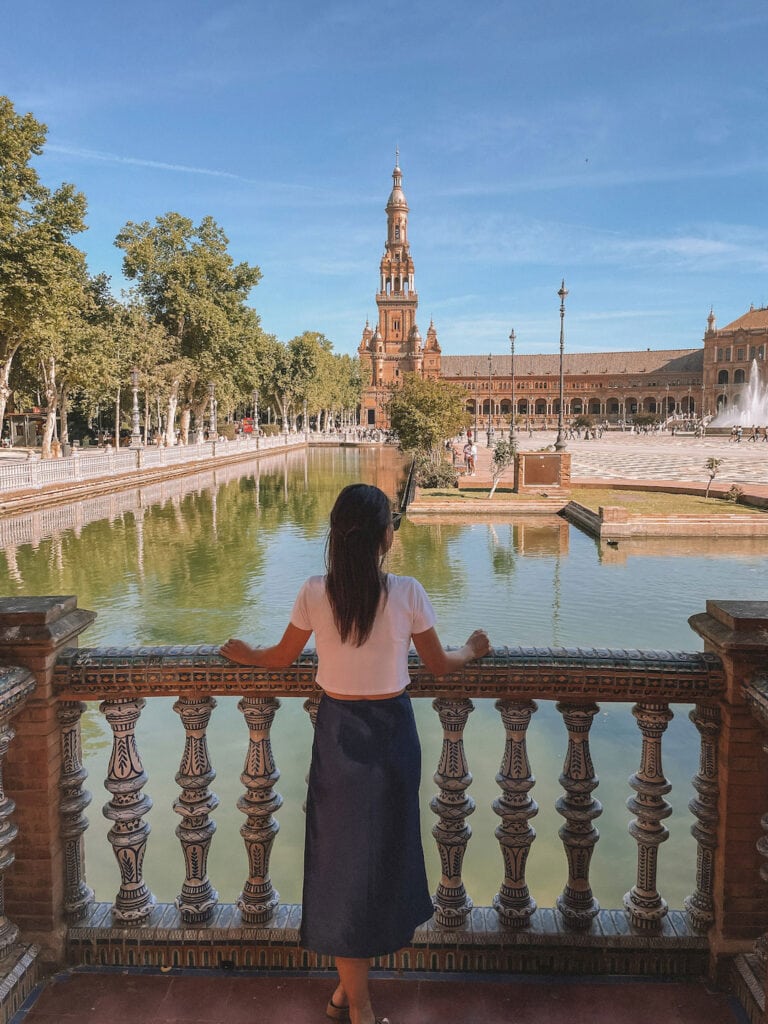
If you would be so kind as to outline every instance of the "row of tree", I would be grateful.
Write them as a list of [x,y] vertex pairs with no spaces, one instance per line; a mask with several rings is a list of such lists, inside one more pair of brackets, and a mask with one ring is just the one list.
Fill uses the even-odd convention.
[[105,274],[89,274],[84,255],[72,239],[85,229],[86,199],[70,183],[53,190],[43,185],[31,161],[43,151],[47,129],[30,114],[18,115],[8,97],[0,97],[0,433],[12,397],[17,408],[44,407],[43,456],[49,455],[58,417],[62,442],[68,442],[68,415],[74,407],[90,422],[98,409],[113,408],[117,444],[133,370],[138,370],[145,434],[152,420],[170,445],[188,439],[191,426],[200,431],[214,395],[220,421],[251,407],[253,390],[258,390],[261,410],[271,408],[287,430],[305,410],[324,425],[358,405],[363,384],[358,359],[333,353],[332,343],[320,333],[308,331],[285,343],[263,330],[257,312],[246,302],[262,273],[256,265],[233,262],[224,232],[210,216],[197,225],[175,211],[158,217],[153,224],[127,222],[114,242],[123,251],[123,273],[133,287],[116,298]]

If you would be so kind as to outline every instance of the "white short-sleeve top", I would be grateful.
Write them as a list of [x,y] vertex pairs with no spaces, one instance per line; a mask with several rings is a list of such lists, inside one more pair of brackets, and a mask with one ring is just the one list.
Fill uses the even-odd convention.
[[325,576],[313,576],[305,581],[296,599],[290,620],[298,629],[314,631],[318,660],[317,682],[321,687],[334,693],[353,696],[397,693],[409,684],[408,655],[412,635],[423,632],[435,625],[436,616],[423,586],[415,578],[387,574],[387,591],[378,610],[371,633],[362,646],[341,641],[326,591]]

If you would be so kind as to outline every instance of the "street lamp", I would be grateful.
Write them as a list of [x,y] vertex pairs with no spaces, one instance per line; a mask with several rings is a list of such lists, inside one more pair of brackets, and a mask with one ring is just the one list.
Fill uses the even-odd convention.
[[139,371],[135,366],[131,371],[132,403],[131,434],[130,449],[136,449],[143,448],[140,428],[138,398]]
[[563,451],[566,447],[566,443],[564,439],[563,422],[564,371],[564,365],[563,361],[564,353],[564,329],[565,299],[568,294],[563,278],[560,289],[557,293],[561,300],[560,305],[559,378],[559,396],[558,429],[557,436],[554,447],[558,451]]
[[512,329],[509,336],[511,355],[511,405],[512,403],[509,433],[510,444],[513,442],[515,435],[515,418],[516,414],[515,395],[515,377],[514,366],[515,344],[516,337],[514,328]]
[[478,381],[478,371],[476,368],[474,372],[475,382],[475,395],[474,418],[474,441],[477,442],[478,434],[478,406],[479,402]]
[[209,421],[209,438],[212,442],[216,441],[218,435],[217,430],[216,404],[215,393],[215,386],[214,382],[210,382],[208,388],[210,406]]
[[488,411],[487,434],[487,447],[490,448],[492,444],[493,433],[492,418],[492,399],[491,395],[492,389],[492,357],[489,352],[488,359]]
[[308,435],[309,429],[308,425],[307,412],[308,404],[306,399],[304,399],[303,404],[303,428],[305,443],[308,439]]

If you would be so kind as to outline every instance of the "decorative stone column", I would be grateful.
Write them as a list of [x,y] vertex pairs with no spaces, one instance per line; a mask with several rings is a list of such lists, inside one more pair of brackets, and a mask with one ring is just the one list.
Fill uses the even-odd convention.
[[595,776],[589,746],[589,733],[594,716],[600,711],[597,704],[574,705],[561,702],[556,705],[563,717],[568,733],[568,748],[560,782],[567,793],[556,802],[556,810],[566,819],[558,834],[563,842],[568,863],[568,878],[562,894],[557,898],[556,904],[566,924],[572,928],[587,929],[600,909],[598,901],[594,898],[589,881],[589,871],[592,854],[600,836],[592,821],[602,813],[602,805],[591,796],[599,781]]
[[41,945],[41,957],[48,963],[64,962],[65,936],[65,848],[61,838],[60,785],[63,768],[57,705],[51,682],[57,654],[65,647],[76,647],[78,635],[94,621],[94,613],[77,608],[76,598],[72,597],[10,598],[0,599],[0,664],[26,667],[36,676],[36,689],[12,724],[17,737],[9,748],[4,775],[5,788],[17,804],[14,819],[18,828],[14,870],[5,881],[6,912],[16,922],[25,941]]
[[493,898],[493,905],[503,925],[507,927],[525,927],[536,909],[536,902],[530,895],[525,876],[527,858],[536,834],[528,821],[538,813],[538,806],[528,793],[535,783],[528,759],[526,740],[527,730],[537,705],[534,701],[517,702],[509,700],[497,700],[495,706],[501,715],[506,735],[504,758],[495,780],[502,790],[502,796],[493,802],[493,811],[503,819],[494,832],[500,844],[504,863],[504,879],[499,891]]
[[181,788],[181,794],[174,802],[174,809],[183,819],[175,831],[182,845],[185,865],[185,880],[175,903],[185,924],[200,923],[210,920],[218,900],[218,895],[207,875],[207,858],[216,826],[210,815],[219,804],[218,797],[207,789],[216,776],[210,761],[207,743],[207,728],[216,703],[213,697],[190,698],[181,697],[173,704],[173,709],[181,718],[186,734],[184,751],[176,781]]
[[15,809],[15,802],[6,794],[3,782],[3,770],[9,747],[16,733],[9,723],[11,719],[21,708],[35,688],[35,677],[27,670],[19,668],[0,670],[0,961],[6,957],[19,936],[19,927],[5,915],[5,873],[15,861],[13,846],[18,834],[18,828],[12,819]]
[[443,730],[443,741],[441,757],[434,779],[440,791],[430,802],[430,809],[440,818],[431,831],[437,842],[442,868],[442,876],[434,897],[435,919],[441,926],[456,928],[464,924],[474,905],[465,889],[462,878],[462,866],[471,830],[465,819],[475,810],[475,802],[465,793],[473,780],[464,755],[463,732],[470,713],[475,709],[471,700],[439,698],[433,701],[433,707],[438,713]]
[[247,791],[238,801],[238,809],[248,817],[240,830],[245,843],[249,866],[249,876],[237,901],[244,923],[253,925],[266,924],[272,917],[279,904],[279,893],[274,889],[269,873],[271,849],[280,825],[272,815],[282,806],[282,797],[273,788],[280,776],[273,757],[270,735],[271,727],[280,704],[276,698],[243,697],[237,706],[243,714],[249,729],[249,745],[243,772],[240,778]]
[[89,824],[84,812],[91,802],[91,793],[82,787],[88,775],[83,763],[81,728],[81,718],[87,705],[79,701],[61,701],[58,706],[58,716],[61,727],[62,773],[60,782],[61,796],[60,812],[61,818],[61,830],[65,856],[65,915],[69,923],[80,921],[86,916],[94,898],[93,890],[86,885],[85,879],[84,834]]
[[688,624],[703,638],[706,650],[717,654],[722,661],[726,679],[726,690],[720,706],[722,721],[717,748],[719,791],[717,836],[712,897],[713,922],[708,934],[712,961],[712,974],[734,954],[751,950],[756,938],[768,930],[768,903],[761,875],[762,858],[756,845],[761,829],[761,816],[768,811],[768,773],[762,748],[764,737],[759,718],[753,715],[749,703],[759,703],[767,688],[768,656],[768,602],[707,601],[705,613],[692,616]]
[[657,891],[657,866],[659,845],[667,840],[669,833],[662,821],[672,813],[672,808],[663,797],[673,788],[663,773],[661,738],[673,716],[667,704],[637,703],[632,710],[643,737],[640,769],[630,777],[630,783],[636,794],[627,801],[628,808],[637,816],[628,828],[638,847],[637,879],[635,884],[624,897],[624,904],[635,927],[649,930],[657,928],[668,911],[667,903]]
[[113,917],[120,922],[140,922],[146,920],[154,909],[156,901],[143,877],[143,863],[151,825],[142,820],[152,807],[152,799],[142,791],[147,779],[135,739],[135,729],[145,702],[143,698],[106,700],[100,706],[113,733],[113,745],[105,787],[113,796],[103,809],[103,814],[114,823],[108,834],[120,870],[121,884],[112,908]]
[[692,782],[696,795],[689,803],[689,809],[696,820],[690,831],[697,842],[696,890],[683,901],[692,926],[702,929],[708,928],[714,920],[713,892],[714,888],[715,856],[718,840],[717,828],[718,822],[719,771],[718,766],[718,740],[721,722],[720,708],[715,705],[698,704],[688,715],[700,734],[700,748],[699,769]]

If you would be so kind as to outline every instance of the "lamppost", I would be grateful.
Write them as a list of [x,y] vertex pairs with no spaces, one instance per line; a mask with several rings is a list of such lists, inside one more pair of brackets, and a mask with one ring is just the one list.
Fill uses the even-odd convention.
[[475,395],[474,418],[474,441],[476,444],[478,436],[478,406],[479,402],[478,381],[478,371],[476,368],[474,372],[475,382]]
[[487,434],[487,446],[489,449],[492,445],[493,434],[492,417],[492,357],[489,352],[488,361],[488,411]]
[[139,371],[135,366],[131,371],[132,403],[131,434],[130,449],[136,449],[143,448],[140,427],[138,397]]
[[666,421],[669,416],[669,396],[670,386],[668,382],[666,385],[666,400],[664,420]]
[[307,412],[308,404],[306,398],[303,402],[303,430],[305,441],[305,443],[308,439],[309,428],[308,425]]
[[212,442],[216,442],[218,436],[217,429],[216,404],[215,393],[215,386],[214,382],[210,382],[208,387],[210,407],[209,420],[209,438]]
[[515,432],[515,418],[516,414],[515,395],[515,377],[514,366],[515,344],[516,337],[514,328],[512,328],[509,336],[511,356],[511,405],[512,405],[510,422],[509,435],[510,443],[514,442]]
[[560,329],[559,352],[559,395],[558,428],[557,436],[554,447],[558,451],[562,451],[567,447],[564,439],[563,420],[564,376],[564,329],[565,299],[568,294],[563,278],[558,295],[560,299]]

